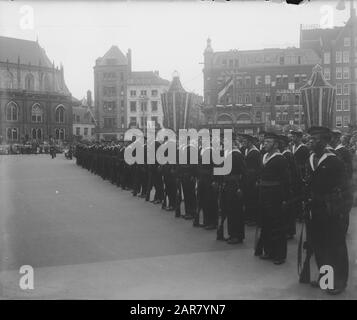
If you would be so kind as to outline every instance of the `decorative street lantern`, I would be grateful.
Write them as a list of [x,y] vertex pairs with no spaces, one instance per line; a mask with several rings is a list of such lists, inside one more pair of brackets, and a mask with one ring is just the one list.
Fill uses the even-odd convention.
[[166,93],[161,94],[161,98],[163,110],[163,127],[174,130],[176,133],[180,129],[188,129],[189,120],[191,113],[193,102],[193,94],[185,91],[180,81],[177,71],[175,71],[173,75],[173,79],[170,85],[170,87]]
[[304,116],[304,121],[306,128],[313,126],[323,126],[331,128],[333,127],[333,107],[335,104],[335,88],[326,81],[322,73],[322,68],[320,65],[316,65],[313,69],[312,75],[310,79],[307,84],[300,88],[303,108],[305,117]]

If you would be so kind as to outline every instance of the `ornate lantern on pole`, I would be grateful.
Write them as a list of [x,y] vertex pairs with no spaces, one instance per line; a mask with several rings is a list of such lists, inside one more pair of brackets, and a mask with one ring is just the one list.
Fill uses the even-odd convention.
[[162,94],[161,93],[161,98],[163,110],[163,127],[166,128],[171,129],[176,132],[180,129],[187,129],[189,122],[190,114],[192,110],[193,98],[193,94],[185,91],[180,81],[177,71],[175,71],[173,75],[173,79],[167,92]]
[[306,128],[313,126],[323,126],[327,127],[332,128],[333,124],[333,107],[335,104],[335,88],[326,81],[322,73],[322,68],[320,65],[316,65],[313,69],[312,75],[310,79],[307,84],[300,88],[302,102],[304,114],[304,123]]

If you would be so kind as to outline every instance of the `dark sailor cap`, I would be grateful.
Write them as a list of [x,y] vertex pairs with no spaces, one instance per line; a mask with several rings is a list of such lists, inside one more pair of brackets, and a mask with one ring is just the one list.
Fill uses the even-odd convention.
[[321,126],[314,126],[312,127],[311,127],[307,130],[308,134],[312,135],[321,134],[329,135],[331,134],[331,130],[329,128]]
[[278,138],[280,142],[287,144],[289,144],[289,140],[290,141],[288,137],[284,135],[278,135]]
[[255,137],[248,134],[238,133],[237,132],[237,136],[240,137],[241,137],[248,140],[249,141],[253,142],[253,144],[256,140],[256,138]]
[[302,137],[303,135],[303,134],[302,130],[290,130],[289,133],[298,137]]
[[273,132],[265,132],[264,135],[264,139],[272,139],[279,140],[279,136]]

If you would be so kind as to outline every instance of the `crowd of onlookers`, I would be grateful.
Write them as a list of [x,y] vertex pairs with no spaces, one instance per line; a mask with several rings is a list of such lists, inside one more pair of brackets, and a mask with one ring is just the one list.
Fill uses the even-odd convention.
[[57,153],[61,153],[63,148],[62,146],[58,145],[51,145],[47,143],[47,144],[41,143],[43,144],[37,143],[26,143],[24,144],[16,144],[0,145],[0,155],[4,155],[25,154],[49,154],[50,152],[51,147],[55,149]]

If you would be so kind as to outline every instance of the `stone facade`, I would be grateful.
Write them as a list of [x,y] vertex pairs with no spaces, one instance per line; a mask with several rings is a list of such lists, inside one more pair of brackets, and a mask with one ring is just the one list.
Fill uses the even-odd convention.
[[303,126],[303,115],[299,89],[305,84],[312,74],[312,68],[321,61],[315,50],[294,48],[280,49],[249,50],[243,51],[234,50],[219,52],[214,52],[209,38],[204,53],[204,112],[206,116],[206,123],[212,126],[223,125],[227,126],[231,124],[239,131],[249,133],[255,133],[261,129],[273,126],[277,129],[283,130],[293,126]]
[[72,141],[72,98],[64,81],[64,71],[62,66],[59,68],[50,63],[48,58],[37,42],[10,38],[0,37],[0,45],[2,49],[0,55],[0,128],[1,142],[6,144],[17,143],[22,143],[35,140],[39,142],[48,141],[52,139],[63,141]]

